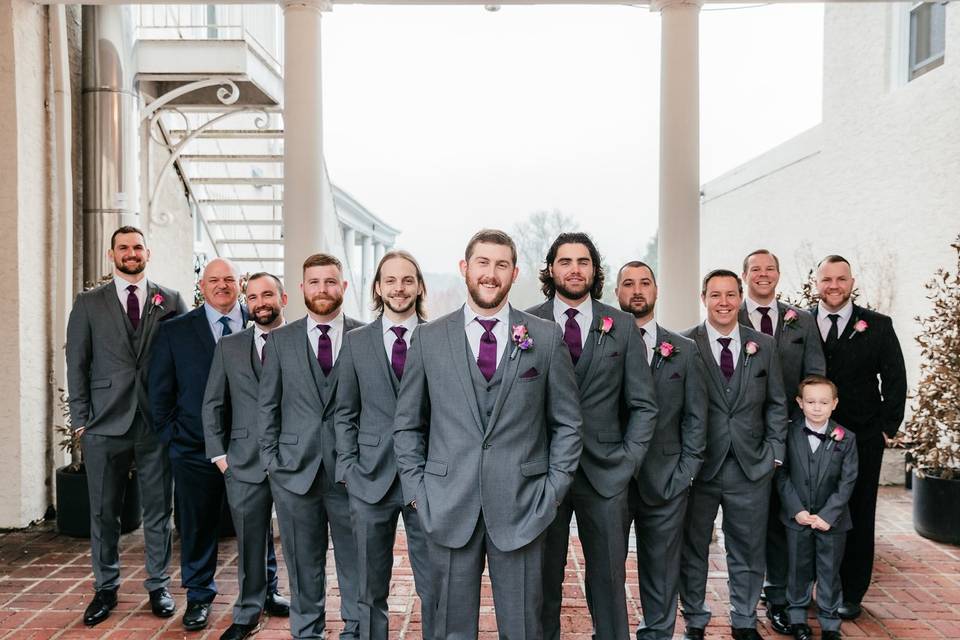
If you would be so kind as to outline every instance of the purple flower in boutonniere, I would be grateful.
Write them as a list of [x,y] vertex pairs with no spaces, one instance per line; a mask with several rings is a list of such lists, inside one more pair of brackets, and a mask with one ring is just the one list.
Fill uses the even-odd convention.
[[661,366],[663,362],[670,359],[678,351],[674,345],[667,341],[663,341],[657,346],[656,350],[660,357],[657,364],[657,369]]
[[514,344],[514,348],[511,353],[510,360],[514,359],[519,351],[526,351],[533,347],[534,342],[532,337],[530,337],[526,324],[518,324],[513,326],[512,331],[512,341]]
[[752,341],[748,341],[744,347],[744,351],[746,355],[746,360],[749,361],[750,357],[756,354],[759,350],[759,346],[756,342]]
[[612,330],[614,323],[613,318],[609,316],[603,316],[600,321],[598,329],[600,336],[599,336],[597,344],[600,345],[604,336],[608,334]]
[[799,316],[795,309],[790,308],[785,311],[783,318],[784,326],[789,327],[796,323]]
[[854,323],[853,328],[853,332],[850,337],[852,339],[856,334],[863,333],[868,329],[869,325],[865,320],[861,319]]

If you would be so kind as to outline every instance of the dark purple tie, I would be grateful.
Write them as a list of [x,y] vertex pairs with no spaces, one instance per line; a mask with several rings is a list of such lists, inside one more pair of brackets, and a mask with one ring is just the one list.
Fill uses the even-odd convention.
[[576,309],[571,308],[566,310],[567,320],[565,324],[563,339],[567,346],[571,356],[574,365],[576,365],[582,353],[583,345],[582,345],[580,325],[575,319],[578,312]]
[[265,344],[269,335],[268,333],[264,333],[260,336],[262,339],[264,344],[262,345],[260,353],[260,359],[262,365],[265,360],[266,352],[266,346]]
[[398,379],[402,379],[407,351],[407,344],[403,337],[408,328],[401,326],[395,326],[390,329],[397,337],[393,344],[391,362],[392,368]]
[[497,319],[487,320],[483,320],[478,317],[477,322],[484,328],[484,332],[480,339],[479,354],[477,361],[478,366],[482,374],[487,381],[491,380],[496,370],[497,364],[497,342],[492,330],[498,321]]
[[772,336],[774,335],[773,329],[772,320],[769,314],[770,310],[770,307],[757,307],[757,311],[762,315],[760,328],[762,333]]
[[720,362],[720,366],[721,372],[728,382],[734,374],[734,363],[732,351],[730,350],[729,346],[733,339],[721,337],[717,339],[722,347]]
[[330,329],[330,325],[322,324],[317,325],[320,332],[318,343],[317,357],[319,365],[325,376],[329,374],[333,367],[333,362],[332,343],[328,333]]
[[129,319],[135,331],[138,328],[140,320],[140,308],[139,301],[136,295],[137,286],[132,284],[126,287],[128,293],[126,307],[126,311]]

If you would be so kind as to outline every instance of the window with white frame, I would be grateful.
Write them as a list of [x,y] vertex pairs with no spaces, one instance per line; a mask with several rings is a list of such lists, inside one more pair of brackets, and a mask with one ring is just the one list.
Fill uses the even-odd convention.
[[910,11],[908,80],[913,80],[944,63],[945,51],[946,2],[920,2],[914,5]]

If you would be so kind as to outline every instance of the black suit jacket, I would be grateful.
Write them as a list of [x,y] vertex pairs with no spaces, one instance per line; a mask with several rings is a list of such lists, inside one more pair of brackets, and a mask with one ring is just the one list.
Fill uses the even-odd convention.
[[[853,305],[853,312],[833,351],[824,348],[827,365],[827,377],[838,387],[839,403],[833,415],[837,422],[857,434],[860,442],[879,437],[884,433],[891,437],[895,436],[904,418],[907,389],[907,382],[903,354],[890,317]],[[862,319],[867,325],[866,330],[858,333],[853,327]],[[826,312],[816,306],[811,309],[815,316]]]

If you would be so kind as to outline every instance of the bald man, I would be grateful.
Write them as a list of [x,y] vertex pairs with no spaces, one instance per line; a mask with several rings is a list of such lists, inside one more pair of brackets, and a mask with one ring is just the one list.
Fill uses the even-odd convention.
[[229,260],[218,258],[207,264],[199,285],[205,302],[189,313],[160,325],[152,346],[148,385],[153,424],[161,440],[168,445],[175,487],[174,496],[181,542],[181,580],[187,596],[187,605],[183,618],[183,627],[192,631],[204,629],[208,622],[211,604],[218,592],[214,578],[217,560],[218,526],[225,494],[224,478],[216,465],[206,456],[201,414],[203,397],[216,344],[223,337],[241,331],[247,322],[247,310],[238,302],[240,279],[237,269]]

